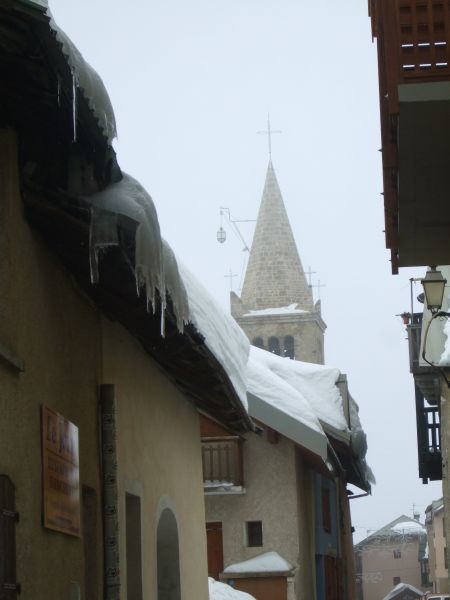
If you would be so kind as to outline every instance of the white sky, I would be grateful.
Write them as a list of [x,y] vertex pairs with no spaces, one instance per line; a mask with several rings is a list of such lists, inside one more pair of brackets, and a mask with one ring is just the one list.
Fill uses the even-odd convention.
[[[242,245],[223,221],[229,237],[224,245],[216,243],[220,206],[229,207],[235,218],[256,219],[268,158],[266,138],[255,133],[265,127],[269,110],[273,129],[283,130],[273,137],[273,161],[305,270],[310,266],[325,286],[321,290],[323,316],[328,325],[325,350],[327,363],[347,372],[351,390],[360,407],[362,421],[369,438],[369,461],[378,480],[371,497],[351,501],[357,540],[404,513],[411,516],[413,503],[423,513],[427,504],[441,495],[440,481],[424,487],[418,477],[413,380],[409,372],[406,333],[397,314],[410,308],[409,278],[424,271],[402,270],[400,276],[392,276],[384,243],[376,48],[372,43],[366,0],[314,0],[127,0],[49,0],[56,22],[64,29],[105,82],[115,110],[119,135],[116,147],[120,166],[143,184],[155,201],[164,238],[228,310],[229,271],[241,275],[244,256]],[[242,224],[241,231],[250,244],[253,224]],[[239,287],[240,276],[233,279],[234,290]]]

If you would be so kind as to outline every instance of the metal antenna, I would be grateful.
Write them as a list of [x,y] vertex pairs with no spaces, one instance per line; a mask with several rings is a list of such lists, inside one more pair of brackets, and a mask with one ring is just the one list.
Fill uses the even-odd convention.
[[280,130],[273,130],[271,129],[270,120],[270,116],[268,113],[267,122],[267,130],[263,130],[256,132],[259,134],[264,134],[268,136],[268,141],[269,157],[271,160],[272,153],[272,149],[271,138],[272,134],[279,133],[281,134],[283,132]]
[[250,253],[250,249],[247,244],[237,224],[240,223],[255,222],[257,220],[251,219],[237,219],[232,216],[229,208],[225,207],[220,207],[221,223],[223,215],[227,216],[229,222],[235,234],[240,240],[243,244],[243,251]]

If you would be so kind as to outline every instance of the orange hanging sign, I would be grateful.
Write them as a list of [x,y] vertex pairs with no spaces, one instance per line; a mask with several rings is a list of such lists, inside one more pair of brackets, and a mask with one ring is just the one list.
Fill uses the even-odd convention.
[[43,521],[44,527],[74,536],[80,536],[80,493],[79,470],[79,450],[78,427],[48,407],[42,406],[41,418],[43,481]]

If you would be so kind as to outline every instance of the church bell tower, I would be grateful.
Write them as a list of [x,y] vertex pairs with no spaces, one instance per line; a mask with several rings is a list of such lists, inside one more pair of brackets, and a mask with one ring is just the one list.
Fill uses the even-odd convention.
[[320,300],[314,304],[311,288],[307,282],[271,159],[270,157],[252,245],[241,296],[231,292],[231,314],[245,332],[251,343],[274,353],[294,359],[320,364],[324,364],[324,333],[326,326],[321,316]]

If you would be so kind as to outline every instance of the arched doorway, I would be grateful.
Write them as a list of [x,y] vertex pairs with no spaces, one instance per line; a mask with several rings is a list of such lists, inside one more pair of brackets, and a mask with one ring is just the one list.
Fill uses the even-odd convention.
[[174,514],[170,508],[165,508],[161,513],[157,528],[157,574],[158,600],[181,600],[180,583],[179,552],[178,527]]

